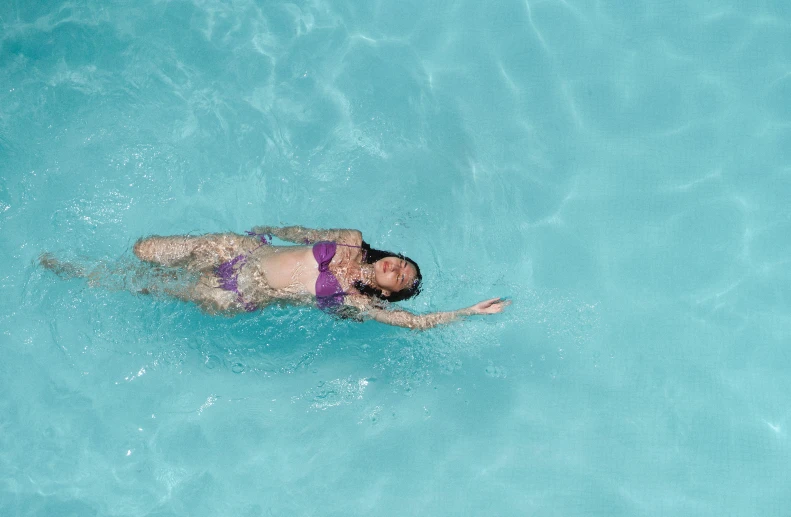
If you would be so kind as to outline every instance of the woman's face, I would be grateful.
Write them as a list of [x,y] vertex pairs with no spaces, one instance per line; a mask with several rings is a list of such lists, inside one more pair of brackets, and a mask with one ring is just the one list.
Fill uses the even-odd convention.
[[405,260],[393,256],[380,259],[374,263],[375,281],[378,286],[386,295],[412,286],[415,281],[417,272],[414,266]]

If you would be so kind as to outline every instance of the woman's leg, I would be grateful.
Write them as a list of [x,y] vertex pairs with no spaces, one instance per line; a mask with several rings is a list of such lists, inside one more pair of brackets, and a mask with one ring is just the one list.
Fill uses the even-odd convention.
[[133,249],[134,253],[140,260],[170,267],[177,267],[182,266],[194,271],[204,271],[215,267],[255,248],[257,244],[255,240],[251,238],[229,233],[230,234],[210,234],[199,236],[176,236],[166,237],[154,236],[138,240],[135,244]]
[[248,312],[262,308],[270,303],[270,299],[264,299],[258,298],[253,304],[240,298],[238,293],[221,288],[215,276],[209,273],[203,273],[197,281],[188,285],[175,288],[167,287],[161,290],[166,294],[183,301],[196,303],[204,312],[211,314],[220,314],[229,315]]
[[48,252],[39,257],[40,264],[63,278],[86,278],[92,287],[102,287],[114,290],[126,290],[142,294],[163,294],[198,304],[205,311],[211,313],[227,313],[244,312],[247,308],[235,292],[221,288],[213,270],[221,264],[259,247],[260,243],[255,239],[234,234],[211,234],[202,236],[150,237],[137,241],[134,246],[134,253],[142,261],[152,263],[148,265],[127,263],[123,262],[111,265],[103,263],[87,268],[82,265],[60,261]]
[[39,262],[41,266],[52,271],[60,277],[65,279],[76,278],[87,276],[83,268],[72,263],[60,261],[51,254],[46,252],[39,256]]
[[210,314],[227,314],[239,312],[236,293],[219,288],[214,285],[216,282],[215,277],[204,274],[197,282],[186,289],[178,291],[168,290],[169,295],[182,300],[195,303],[204,311]]
[[48,253],[44,253],[39,258],[40,265],[64,279],[85,278],[90,287],[100,287],[111,290],[124,290],[144,294],[164,293],[169,294],[169,290],[182,290],[187,286],[194,284],[199,276],[195,273],[175,268],[168,268],[124,260],[111,263],[101,261],[91,265],[63,261]]

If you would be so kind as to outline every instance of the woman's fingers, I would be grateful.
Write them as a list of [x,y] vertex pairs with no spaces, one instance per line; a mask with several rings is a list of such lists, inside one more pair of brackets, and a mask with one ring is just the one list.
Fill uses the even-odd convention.
[[486,314],[492,314],[500,312],[508,305],[510,305],[511,301],[500,298],[492,298],[478,303],[474,307],[479,313]]
[[502,301],[497,301],[490,304],[487,308],[487,312],[491,314],[501,312],[505,306],[504,302]]

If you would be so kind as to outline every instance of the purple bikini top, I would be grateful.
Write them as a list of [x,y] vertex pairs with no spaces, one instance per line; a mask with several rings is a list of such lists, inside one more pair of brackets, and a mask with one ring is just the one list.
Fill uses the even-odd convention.
[[[338,245],[335,242],[324,241],[315,243],[312,249],[313,255],[318,264],[319,274],[315,286],[317,304],[320,309],[325,310],[329,310],[334,309],[342,305],[345,293],[337,278],[333,275],[329,268],[329,264],[334,257]],[[361,248],[358,246],[339,244],[343,246]]]

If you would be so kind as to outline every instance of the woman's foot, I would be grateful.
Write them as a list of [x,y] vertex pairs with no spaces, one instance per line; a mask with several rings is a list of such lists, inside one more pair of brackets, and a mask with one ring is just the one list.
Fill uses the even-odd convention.
[[52,254],[45,252],[39,256],[39,264],[43,267],[52,271],[62,278],[67,279],[71,278],[84,277],[85,275],[82,269],[75,265],[67,262],[62,262],[55,258]]

